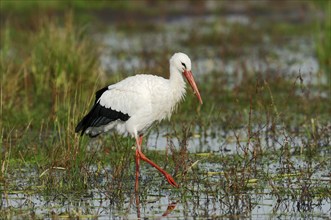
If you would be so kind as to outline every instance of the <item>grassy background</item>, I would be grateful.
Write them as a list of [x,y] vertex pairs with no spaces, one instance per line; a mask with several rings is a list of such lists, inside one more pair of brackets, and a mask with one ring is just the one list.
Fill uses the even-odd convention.
[[[115,135],[104,136],[90,144],[89,138],[82,138],[73,132],[77,122],[86,113],[94,98],[93,92],[107,83],[115,82],[119,76],[106,75],[101,69],[99,58],[102,45],[93,39],[93,34],[101,25],[91,26],[95,13],[106,8],[114,10],[123,10],[127,13],[143,13],[153,17],[158,11],[146,9],[147,1],[140,4],[124,1],[99,1],[92,5],[78,1],[1,1],[0,58],[1,85],[0,96],[0,123],[1,169],[0,176],[1,188],[8,193],[21,189],[43,194],[70,193],[85,194],[88,189],[95,188],[106,190],[114,201],[124,203],[126,197],[132,190],[133,182],[133,140]],[[170,141],[169,152],[146,151],[148,156],[160,162],[161,166],[174,171],[174,175],[185,186],[178,190],[181,200],[185,201],[198,194],[198,189],[211,190],[216,194],[243,201],[244,194],[250,192],[261,193],[266,185],[270,187],[273,195],[284,200],[290,195],[294,198],[327,198],[330,194],[330,187],[317,185],[312,176],[319,170],[327,170],[330,166],[329,156],[330,150],[330,85],[317,85],[303,84],[300,77],[285,78],[279,75],[255,73],[247,73],[241,83],[233,88],[228,89],[221,85],[227,82],[226,74],[218,72],[203,76],[199,85],[205,104],[198,108],[195,97],[190,94],[170,121],[162,124],[171,127],[173,131],[168,135],[179,140],[180,146],[176,146]],[[209,131],[215,129],[234,134],[232,138],[241,153],[232,155],[220,154],[193,155],[187,152],[187,141],[196,135],[206,139],[217,134]],[[328,36],[330,32],[330,19],[324,22],[310,26],[312,34],[316,35],[316,53],[322,67],[326,69],[325,73],[330,75],[330,45]],[[232,34],[220,38],[235,47],[238,51],[225,50],[223,55],[236,56],[241,46],[239,37],[247,32],[240,27],[234,27]],[[275,33],[275,39],[280,38],[281,33],[305,33],[301,29],[297,29],[292,25],[276,25],[268,31]],[[13,179],[32,169],[36,172],[29,187],[21,187]],[[192,39],[193,44],[220,44],[219,38],[196,34]],[[222,165],[222,173],[207,171],[199,167],[197,161],[203,161]],[[275,139],[280,136],[284,138],[283,143],[273,143],[267,151],[263,145],[263,139]],[[268,162],[280,161],[279,170],[269,175]],[[148,178],[143,181],[141,191],[145,198],[152,183]],[[324,12],[330,18],[330,5],[321,1]],[[291,188],[292,174],[296,177],[299,188]],[[241,213],[240,206],[232,206],[231,214]],[[243,129],[246,135],[245,140],[240,139],[237,129]],[[302,140],[302,146],[296,146],[290,141],[295,138]],[[121,26],[133,31],[136,25],[129,24]],[[316,92],[320,94],[327,92],[327,96],[314,96],[309,94]],[[216,176],[222,180],[214,182],[207,176]],[[256,37],[245,41],[249,44],[261,38]],[[107,179],[106,184],[98,182],[99,178]],[[307,3],[309,7],[320,7],[314,3]],[[261,131],[265,126],[268,130],[267,136]],[[151,174],[150,178],[160,180],[159,176]],[[165,5],[164,1],[158,1],[157,5]],[[277,144],[281,145],[280,149],[274,148]],[[298,159],[304,161],[296,165]],[[94,149],[91,145],[100,146]],[[132,184],[126,184],[128,179]],[[235,204],[228,201],[229,205]]]

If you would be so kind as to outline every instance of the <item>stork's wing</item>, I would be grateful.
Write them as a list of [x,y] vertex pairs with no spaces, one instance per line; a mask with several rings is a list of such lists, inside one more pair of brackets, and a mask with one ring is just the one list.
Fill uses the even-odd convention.
[[90,127],[100,127],[100,126],[109,124],[111,122],[119,119],[123,121],[127,121],[130,117],[129,115],[112,109],[111,107],[107,108],[102,105],[101,105],[99,100],[103,93],[107,91],[109,87],[106,87],[96,92],[96,99],[94,104],[92,108],[88,114],[79,122],[75,130],[75,132],[80,132],[81,130],[81,135],[83,135],[86,130]]
[[118,83],[104,88],[96,92],[96,99],[94,104],[92,108],[88,114],[80,121],[75,130],[77,132],[81,132],[82,136],[86,130],[91,127],[98,127],[109,124],[110,122],[118,120],[126,121],[133,115],[138,111],[145,108],[147,112],[150,107],[150,96],[147,87],[143,85],[145,80],[138,80],[142,77],[130,77]]

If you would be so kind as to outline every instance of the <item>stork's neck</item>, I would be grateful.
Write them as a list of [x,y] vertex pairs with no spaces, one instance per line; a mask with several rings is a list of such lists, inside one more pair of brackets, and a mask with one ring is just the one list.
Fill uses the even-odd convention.
[[186,85],[184,80],[182,74],[177,68],[170,64],[170,77],[169,79],[171,88],[174,98],[174,100],[176,103],[182,99],[185,94],[185,85]]

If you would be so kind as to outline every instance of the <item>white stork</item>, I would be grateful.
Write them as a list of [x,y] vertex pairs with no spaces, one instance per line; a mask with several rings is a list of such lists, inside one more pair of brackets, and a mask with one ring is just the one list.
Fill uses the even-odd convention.
[[185,92],[185,83],[183,76],[187,79],[197,97],[202,105],[202,100],[191,71],[191,60],[185,53],[175,53],[170,60],[170,78],[168,79],[153,75],[137,75],[129,77],[115,84],[106,87],[96,92],[96,97],[94,105],[90,111],[78,124],[75,130],[77,132],[81,132],[81,135],[86,134],[91,137],[95,137],[102,133],[106,132],[113,129],[122,134],[129,134],[136,139],[136,175],[135,190],[138,191],[138,184],[140,159],[145,161],[161,172],[172,186],[178,187],[172,176],[165,171],[145,156],[142,152],[141,148],[143,135],[154,122],[167,118],[169,119],[177,104],[184,98]]

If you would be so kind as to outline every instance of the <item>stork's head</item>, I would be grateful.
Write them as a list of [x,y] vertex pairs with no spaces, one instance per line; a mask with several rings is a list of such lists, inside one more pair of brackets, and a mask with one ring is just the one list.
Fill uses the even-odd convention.
[[203,103],[197,86],[194,79],[193,75],[191,71],[191,61],[189,57],[186,54],[179,52],[173,55],[170,60],[170,65],[173,65],[177,70],[183,74],[191,86],[194,91],[194,93],[197,97],[198,98],[200,103],[202,104]]
[[179,71],[183,73],[186,69],[186,71],[191,71],[191,61],[189,57],[186,54],[179,52],[173,55],[170,61]]

